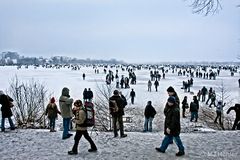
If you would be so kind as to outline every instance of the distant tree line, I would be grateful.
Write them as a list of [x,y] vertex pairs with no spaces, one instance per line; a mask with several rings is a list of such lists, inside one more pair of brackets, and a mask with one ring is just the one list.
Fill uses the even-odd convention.
[[125,63],[123,61],[119,61],[115,59],[105,60],[97,60],[88,58],[86,59],[80,59],[62,56],[54,56],[50,58],[36,57],[27,57],[21,56],[16,52],[11,52],[7,51],[9,52],[4,52],[0,53],[0,65],[34,65],[53,64],[121,64]]

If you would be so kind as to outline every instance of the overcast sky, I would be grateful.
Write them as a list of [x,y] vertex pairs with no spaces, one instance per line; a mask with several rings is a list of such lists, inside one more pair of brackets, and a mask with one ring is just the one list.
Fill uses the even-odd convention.
[[240,4],[240,0],[222,0],[222,5],[223,9],[218,14],[206,16],[194,14],[189,6],[190,0],[185,1],[183,0],[0,0],[0,52],[9,51],[17,51],[20,55],[29,56],[37,56],[50,57],[55,55],[68,56],[79,58],[104,59],[109,59],[114,58],[128,62],[151,62],[174,61],[237,61],[236,57],[240,52],[240,8],[235,7]]

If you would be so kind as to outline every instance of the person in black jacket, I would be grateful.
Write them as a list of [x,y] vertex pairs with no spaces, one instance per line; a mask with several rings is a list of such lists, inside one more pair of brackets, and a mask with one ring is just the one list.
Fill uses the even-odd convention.
[[86,87],[83,92],[83,98],[84,102],[86,102],[88,98],[88,92]]
[[171,85],[169,88],[168,86],[167,92],[169,96],[173,96],[175,98],[177,106],[179,107],[180,103],[179,97],[178,96],[175,90]]
[[12,114],[13,115],[11,110],[13,99],[9,96],[3,93],[5,92],[1,91],[0,92],[0,104],[2,105],[1,109],[2,113],[1,131],[4,132],[5,130],[5,118],[8,118],[10,126],[10,129],[13,130],[15,129],[15,126],[11,118]]
[[134,104],[134,99],[136,95],[134,90],[132,89],[131,93],[130,91],[131,103]]
[[189,107],[187,100],[187,96],[185,96],[183,101],[182,102],[182,117],[185,118],[186,117],[185,114],[186,109],[190,108]]
[[164,128],[164,132],[165,136],[160,147],[161,148],[155,148],[158,152],[165,153],[165,152],[168,147],[168,145],[172,142],[173,138],[179,148],[179,152],[175,154],[177,155],[175,156],[181,156],[185,154],[184,149],[184,147],[180,138],[180,128],[181,130],[180,123],[180,113],[178,105],[176,103],[175,97],[171,96],[170,96],[164,110],[165,119]]
[[236,117],[233,125],[232,130],[235,130],[236,127],[240,121],[240,104],[235,104],[235,106],[230,107],[227,112],[228,115],[232,109],[233,110],[236,112]]
[[92,102],[93,97],[93,93],[89,87],[87,93],[87,98],[89,102]]
[[144,131],[144,132],[148,132],[146,131],[152,132],[152,122],[156,113],[156,111],[152,105],[151,101],[149,101],[148,100],[147,105],[145,109],[144,115],[145,115]]
[[199,103],[197,99],[197,96],[193,96],[193,102],[190,103],[190,107],[191,117],[190,121],[192,122],[195,117],[195,122],[197,122],[198,118]]
[[118,136],[117,127],[117,123],[118,121],[120,132],[120,136],[123,138],[127,136],[128,135],[124,134],[123,122],[123,118],[122,117],[124,114],[124,107],[125,107],[123,98],[120,97],[119,92],[118,90],[114,90],[113,94],[114,94],[111,98],[110,96],[109,102],[109,106],[110,114],[112,115],[113,125],[114,137],[116,137]]

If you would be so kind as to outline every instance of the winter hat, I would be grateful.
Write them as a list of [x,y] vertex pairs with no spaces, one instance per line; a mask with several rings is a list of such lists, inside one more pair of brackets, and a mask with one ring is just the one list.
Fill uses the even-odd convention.
[[113,94],[116,95],[120,94],[119,93],[119,91],[118,90],[114,90]]
[[53,96],[50,101],[51,103],[55,103],[55,98]]
[[81,100],[77,100],[74,102],[74,106],[79,107],[83,106],[82,105],[82,101]]
[[171,103],[175,103],[176,101],[175,97],[174,96],[170,96],[168,99],[168,102]]
[[4,93],[1,89],[0,91],[0,95],[3,95]]
[[171,86],[167,89],[167,92],[175,92],[174,88]]
[[65,86],[62,90],[62,96],[65,96],[70,97],[69,94],[69,89],[66,87]]

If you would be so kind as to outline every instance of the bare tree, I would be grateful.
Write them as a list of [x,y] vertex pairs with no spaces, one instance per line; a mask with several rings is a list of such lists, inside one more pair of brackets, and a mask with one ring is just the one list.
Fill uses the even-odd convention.
[[[216,91],[218,99],[222,101],[223,104],[226,103],[226,105],[223,109],[222,118],[222,129],[226,129],[224,128],[224,124],[226,124],[228,129],[230,129],[230,126],[229,125],[231,122],[230,123],[231,119],[229,117],[225,118],[224,115],[224,111],[225,113],[228,108],[227,106],[232,106],[233,102],[233,98],[232,100],[229,89],[227,88],[223,81],[223,79],[221,83],[218,87],[217,85]],[[224,123],[224,121],[225,119],[227,123]]]
[[220,1],[221,0],[191,0],[191,5],[190,5],[193,9],[193,13],[204,14],[206,16],[210,14],[214,14],[218,12],[218,11],[222,9],[222,7]]
[[96,108],[96,124],[98,124],[100,128],[106,131],[111,130],[112,126],[111,127],[112,122],[111,120],[111,116],[109,113],[109,98],[110,98],[112,94],[114,89],[114,85],[112,84],[109,85],[103,84],[102,85],[96,84],[97,85],[95,106]]
[[27,83],[23,83],[19,81],[18,77],[16,76],[10,83],[10,88],[9,90],[12,96],[12,97],[15,101],[15,105],[13,108],[14,116],[19,127],[25,127],[23,126],[30,127],[37,127],[35,126],[41,127],[45,127],[45,118],[44,116],[46,97],[47,90],[46,90],[44,85],[37,82],[33,80]]

